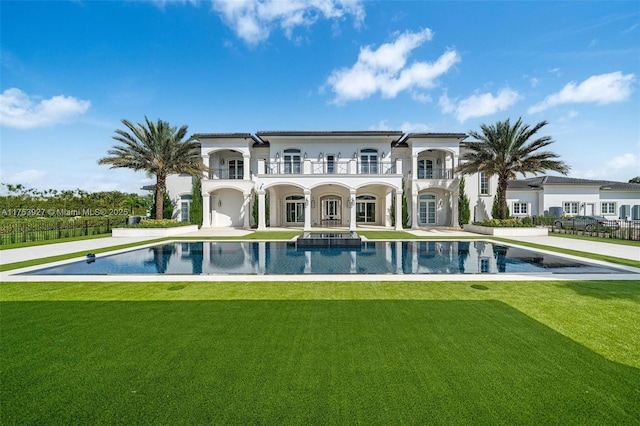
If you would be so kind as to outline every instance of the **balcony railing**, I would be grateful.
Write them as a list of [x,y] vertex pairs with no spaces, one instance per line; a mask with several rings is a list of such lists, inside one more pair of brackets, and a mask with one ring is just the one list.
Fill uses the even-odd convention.
[[211,172],[209,174],[209,179],[223,179],[240,180],[244,178],[244,172],[243,168],[216,168]]
[[423,180],[430,179],[453,179],[453,169],[428,169],[426,170],[418,170],[417,179]]
[[395,162],[387,162],[383,161],[373,162],[363,162],[355,160],[351,160],[335,161],[331,162],[327,161],[306,161],[297,162],[277,162],[264,165],[266,174],[281,175],[298,175],[302,174],[307,175],[331,175],[335,174],[344,175],[367,175],[394,174],[398,173]]

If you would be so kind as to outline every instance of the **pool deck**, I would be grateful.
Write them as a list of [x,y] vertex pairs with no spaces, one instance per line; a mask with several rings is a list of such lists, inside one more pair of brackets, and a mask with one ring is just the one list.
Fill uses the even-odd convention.
[[[150,281],[209,281],[215,278],[227,281],[316,281],[320,280],[341,281],[354,281],[355,275],[329,275],[325,276],[311,275],[278,276],[274,275],[232,275],[214,276],[210,275],[196,276],[126,276],[14,276],[18,269],[0,273],[0,281]],[[616,274],[579,275],[565,274],[476,274],[390,275],[362,275],[364,281],[403,281],[418,280],[423,281],[466,280],[471,281],[494,280],[520,280],[543,279],[549,280],[570,279],[609,279],[640,280],[640,269],[588,260],[593,263],[611,266],[626,270],[630,273]],[[96,250],[133,243],[143,244],[156,238],[132,237],[107,237],[102,238],[4,250],[0,251],[0,265],[72,253],[90,253]],[[600,242],[550,236],[537,237],[508,237],[515,246],[518,242],[531,243],[551,247],[597,254],[640,261],[640,248],[612,243]],[[422,229],[405,231],[418,237],[436,237],[449,238],[461,237],[487,239],[486,236],[453,229]],[[180,237],[241,237],[254,232],[240,229],[207,229],[180,235]],[[299,229],[283,228],[272,231],[296,231]],[[576,259],[580,258],[562,255]],[[28,268],[35,269],[43,266]]]

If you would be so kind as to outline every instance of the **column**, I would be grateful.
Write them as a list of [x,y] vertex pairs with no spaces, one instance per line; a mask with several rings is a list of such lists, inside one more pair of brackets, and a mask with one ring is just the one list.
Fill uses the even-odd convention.
[[396,206],[396,217],[395,230],[402,230],[403,228],[402,205],[402,194],[403,194],[402,190],[400,190],[396,189],[395,208]]
[[248,154],[243,154],[243,179],[245,180],[249,180],[251,179],[250,172],[251,163],[250,162],[250,155]]
[[414,180],[419,178],[418,173],[418,166],[417,168],[418,162],[418,155],[416,154],[412,156],[412,168],[411,170],[412,176]]
[[304,199],[305,207],[304,209],[305,215],[304,230],[306,231],[311,230],[311,212],[310,199],[311,191],[305,188],[304,193]]
[[265,230],[266,228],[265,211],[265,191],[263,190],[259,190],[258,193],[258,230]]
[[349,198],[350,214],[349,231],[355,231],[356,227],[356,190],[351,189],[350,192]]
[[452,220],[451,221],[451,226],[454,227],[459,227],[458,219],[459,201],[459,195],[458,191],[455,191],[451,193],[451,201],[452,209],[451,216]]
[[203,193],[202,195],[203,207],[202,206],[203,212],[203,217],[202,228],[207,228],[211,226],[211,217],[210,198],[210,194],[208,193]]
[[[210,159],[209,155],[202,155],[202,161],[205,166],[210,167]],[[203,172],[203,179],[208,179],[212,178],[212,175],[213,171],[211,170],[207,172]]]
[[242,209],[244,213],[243,220],[244,218],[243,229],[250,229],[250,221],[251,211],[252,211],[250,207],[252,205],[250,204],[251,198],[251,193],[243,193],[244,197],[244,200]]
[[412,229],[418,229],[418,223],[419,225],[418,216],[418,196],[417,192],[413,194],[413,189],[412,187],[411,201],[412,199],[411,206],[411,210],[412,212],[411,217]]

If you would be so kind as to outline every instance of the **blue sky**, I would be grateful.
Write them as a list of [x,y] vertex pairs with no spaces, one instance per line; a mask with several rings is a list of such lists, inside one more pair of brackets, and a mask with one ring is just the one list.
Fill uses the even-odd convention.
[[39,188],[137,191],[152,180],[142,173],[96,165],[115,142],[112,138],[124,118],[137,122],[161,118],[176,126],[189,125],[189,132],[253,132],[265,130],[393,130],[437,132],[469,132],[481,124],[522,117],[526,123],[550,122],[540,133],[555,138],[551,149],[572,167],[569,177],[626,181],[640,174],[640,96],[637,89],[640,70],[640,2],[483,2],[299,0],[283,1],[206,1],[1,1],[0,135],[1,139],[0,182]]

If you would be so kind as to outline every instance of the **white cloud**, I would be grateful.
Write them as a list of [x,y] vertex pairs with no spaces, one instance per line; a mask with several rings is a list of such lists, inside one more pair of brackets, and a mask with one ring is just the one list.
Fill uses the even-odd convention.
[[630,179],[638,175],[638,170],[640,170],[640,156],[632,153],[624,153],[609,160],[602,163],[602,165],[596,168],[581,170],[577,170],[571,174],[575,176],[588,179],[611,180],[615,181],[626,182]]
[[495,96],[491,93],[475,94],[458,102],[449,98],[446,92],[439,98],[439,104],[443,113],[454,113],[458,122],[462,123],[470,118],[486,116],[505,110],[511,106],[521,98],[518,92],[509,88],[504,88],[498,92]]
[[[427,41],[431,40],[433,33],[429,28],[416,33],[406,32],[398,35],[394,41],[382,45],[374,50],[369,46],[361,47],[357,62],[352,67],[334,70],[326,81],[336,95],[333,103],[340,104],[355,100],[362,100],[378,92],[385,98],[394,98],[399,93],[406,90],[421,89],[428,89],[434,87],[436,79],[446,72],[461,59],[455,50],[449,50],[443,54],[433,63],[416,61],[407,66],[407,60],[412,51]],[[413,92],[413,97],[422,102],[426,101],[425,94]]]
[[399,126],[389,126],[387,120],[381,120],[377,125],[371,126],[370,125],[369,130],[400,130],[406,133],[413,133],[428,132],[432,130],[427,124],[421,123],[414,123],[406,121]]
[[630,96],[635,78],[634,74],[628,74],[624,75],[619,71],[606,74],[597,75],[590,77],[581,83],[571,82],[566,85],[558,92],[546,97],[545,100],[529,108],[528,112],[532,114],[540,112],[557,105],[572,103],[594,103],[602,105],[627,100]]
[[534,77],[535,78],[531,78],[530,81],[531,87],[537,87],[539,83],[539,79],[538,79]]
[[22,184],[28,187],[47,179],[41,179],[47,176],[45,171],[34,169],[29,169],[22,171],[7,176],[3,172],[2,175],[3,182],[11,183],[16,184]]
[[605,165],[609,169],[615,169],[632,168],[636,170],[640,170],[640,157],[632,153],[625,153],[606,162]]
[[412,99],[418,102],[425,103],[430,103],[432,100],[431,96],[426,94],[414,91],[412,91],[411,94]]
[[365,14],[363,5],[361,0],[290,0],[286,1],[278,0],[212,0],[213,10],[222,15],[224,20],[236,33],[243,40],[248,44],[255,45],[266,40],[269,36],[272,29],[278,26],[283,29],[287,37],[291,39],[294,28],[301,26],[310,26],[322,17],[326,19],[340,19],[351,14],[355,20],[355,24],[359,25],[363,22]]
[[22,129],[26,129],[56,124],[67,121],[77,116],[85,113],[91,105],[90,101],[82,100],[73,97],[60,95],[47,99],[40,99],[36,97],[31,97],[20,89],[14,88],[10,88],[5,90],[0,96],[0,125]]

